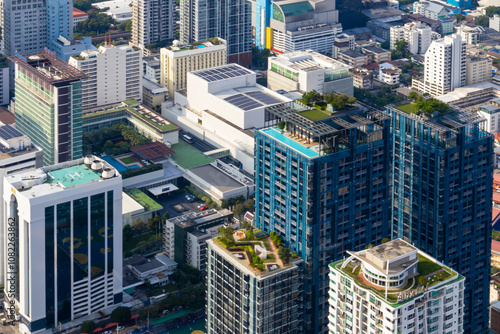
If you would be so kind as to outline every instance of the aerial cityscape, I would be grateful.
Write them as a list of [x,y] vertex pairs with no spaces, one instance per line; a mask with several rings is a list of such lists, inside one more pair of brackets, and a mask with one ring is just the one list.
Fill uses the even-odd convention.
[[0,0],[0,334],[300,334],[500,334],[500,0],[223,0]]

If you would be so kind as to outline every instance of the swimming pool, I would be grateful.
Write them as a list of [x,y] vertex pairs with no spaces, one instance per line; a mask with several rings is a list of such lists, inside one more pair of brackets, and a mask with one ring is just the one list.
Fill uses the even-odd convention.
[[140,168],[136,165],[134,165],[127,167],[123,165],[111,156],[105,156],[100,158],[104,160],[107,162],[112,166],[119,172],[122,172],[127,170],[128,169]]
[[319,153],[310,148],[307,147],[294,140],[287,137],[275,128],[273,126],[272,128],[268,128],[261,130],[261,131],[285,144],[295,150],[305,155],[310,158],[313,158],[319,156]]

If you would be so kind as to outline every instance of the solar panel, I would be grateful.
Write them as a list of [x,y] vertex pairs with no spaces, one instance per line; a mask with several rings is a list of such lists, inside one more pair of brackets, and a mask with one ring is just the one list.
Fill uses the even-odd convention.
[[5,125],[0,127],[0,138],[7,140],[10,139],[22,136],[23,134],[9,125]]
[[204,79],[209,82],[216,81],[224,79],[237,77],[247,75],[252,73],[252,72],[235,64],[231,64],[215,68],[210,69],[191,72],[195,75]]
[[0,145],[0,152],[3,153],[7,153],[11,152],[15,150],[14,148],[8,148]]
[[281,101],[263,92],[259,91],[252,91],[254,92],[249,92],[245,94],[263,103],[268,105],[271,104],[280,103]]

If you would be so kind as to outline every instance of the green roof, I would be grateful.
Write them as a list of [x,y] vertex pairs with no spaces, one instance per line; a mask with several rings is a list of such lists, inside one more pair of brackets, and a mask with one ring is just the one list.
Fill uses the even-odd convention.
[[127,100],[122,102],[126,103],[124,104],[131,105],[137,105],[141,103],[136,100]]
[[93,171],[85,165],[81,164],[83,165],[79,165],[61,169],[48,172],[50,178],[49,182],[54,183],[59,183],[66,188],[89,182],[95,181],[101,179],[100,175]]
[[312,13],[314,12],[314,8],[312,6],[309,2],[310,1],[301,1],[303,2],[298,2],[294,3],[279,5],[281,8],[285,17],[286,17],[305,14]]
[[192,146],[188,144],[183,141],[179,141],[177,144],[173,144],[171,148],[176,152],[171,155],[172,159],[180,166],[185,169],[189,169],[212,163],[214,160]]
[[160,204],[155,201],[150,197],[140,190],[136,188],[132,188],[130,189],[124,189],[124,192],[145,208],[148,211],[157,211],[162,209],[163,208]]
[[322,111],[318,109],[311,109],[313,110],[308,110],[301,112],[299,112],[300,115],[314,122],[331,118],[331,116],[325,112]]

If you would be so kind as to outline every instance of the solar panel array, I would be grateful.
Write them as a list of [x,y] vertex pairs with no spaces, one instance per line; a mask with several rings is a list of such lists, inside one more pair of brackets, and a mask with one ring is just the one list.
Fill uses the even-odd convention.
[[0,138],[7,140],[18,137],[22,136],[24,135],[10,125],[5,125],[0,127]]
[[263,92],[259,91],[250,92],[238,94],[225,98],[225,100],[235,106],[246,111],[254,109],[259,107],[266,106],[272,104],[280,103],[281,101]]
[[196,71],[192,73],[204,79],[209,82],[212,82],[232,78],[243,76],[247,75],[252,73],[252,72],[234,64],[229,65],[205,70]]

